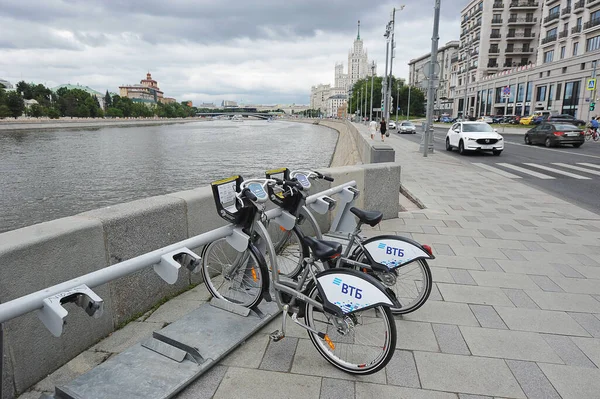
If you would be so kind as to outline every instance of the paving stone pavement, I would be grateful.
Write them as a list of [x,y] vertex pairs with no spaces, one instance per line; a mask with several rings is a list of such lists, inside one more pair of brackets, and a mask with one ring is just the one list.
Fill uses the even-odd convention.
[[[268,334],[279,327],[276,319],[181,393],[176,398],[232,397],[339,398],[600,398],[600,252],[596,244],[600,238],[600,216],[516,181],[485,170],[443,153],[422,157],[416,144],[403,140],[389,140],[402,167],[402,185],[427,207],[399,213],[398,219],[387,220],[368,232],[405,235],[432,246],[438,257],[430,262],[434,283],[431,297],[423,307],[412,314],[396,317],[398,336],[395,356],[385,370],[370,376],[355,377],[339,371],[330,365],[316,352],[305,331],[289,323],[288,338],[278,343],[269,342]],[[61,381],[68,375],[84,372],[97,363],[169,321],[170,309],[179,304],[178,313],[192,310],[209,297],[200,285],[195,292],[171,301],[152,315],[148,315],[89,350],[104,356],[86,356],[84,365],[57,371],[55,378]],[[52,385],[52,375],[36,386],[35,397]]]

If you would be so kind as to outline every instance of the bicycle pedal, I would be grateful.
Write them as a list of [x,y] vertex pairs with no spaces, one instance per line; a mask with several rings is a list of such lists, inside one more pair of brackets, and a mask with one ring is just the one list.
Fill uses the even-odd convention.
[[270,337],[273,342],[277,342],[284,338],[285,336],[285,334],[279,330],[276,330],[270,334]]

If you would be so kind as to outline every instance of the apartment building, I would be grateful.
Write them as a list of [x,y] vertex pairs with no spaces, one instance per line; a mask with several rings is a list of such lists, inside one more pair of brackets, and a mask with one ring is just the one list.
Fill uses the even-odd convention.
[[[587,81],[592,78],[595,63],[600,60],[600,0],[581,0],[574,2],[570,0],[544,0],[542,15],[537,26],[531,31],[540,33],[535,63],[524,64],[486,76],[471,84],[469,92],[471,114],[477,115],[494,114],[519,115],[528,115],[537,110],[548,110],[560,113],[570,114],[585,120],[600,113],[596,111],[590,112],[590,103],[599,101],[595,90],[587,90]],[[460,113],[462,103],[455,102],[455,112]],[[502,95],[504,88],[509,88],[507,98]],[[597,70],[600,74],[600,63]]]
[[[437,59],[439,66],[439,84],[435,99],[434,112],[437,115],[448,112],[452,112],[453,96],[453,91],[450,90],[451,76],[452,71],[451,67],[453,58],[455,61],[458,55],[460,41],[450,41],[444,46],[438,49]],[[409,86],[419,88],[426,93],[426,76],[430,73],[424,69],[428,64],[431,57],[431,52],[409,62]]]
[[[466,108],[466,114],[475,113],[476,91],[474,84],[483,78],[497,73],[506,70],[535,63],[537,57],[543,1],[519,0],[473,0],[461,11],[461,29],[459,55],[452,66],[451,87],[455,99],[454,104],[454,113],[462,113]],[[467,101],[465,108],[465,97]]]

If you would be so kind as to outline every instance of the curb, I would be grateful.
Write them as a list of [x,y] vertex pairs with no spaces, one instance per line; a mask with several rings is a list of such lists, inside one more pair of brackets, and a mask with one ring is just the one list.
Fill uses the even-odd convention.
[[402,194],[412,202],[420,209],[426,209],[426,207],[418,198],[408,191],[408,190],[404,185],[400,184],[400,193]]

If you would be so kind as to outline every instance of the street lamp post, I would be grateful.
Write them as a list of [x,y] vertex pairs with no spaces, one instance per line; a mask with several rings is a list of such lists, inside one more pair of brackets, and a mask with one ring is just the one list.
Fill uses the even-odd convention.
[[375,66],[375,62],[373,60],[371,68],[372,72],[371,81],[371,97],[369,115],[369,121],[372,121],[373,119],[372,115],[373,109],[373,83]]
[[396,122],[398,122],[398,118],[399,100],[399,95],[400,83],[398,80],[397,85],[397,101],[395,105],[396,107]]
[[386,38],[386,52],[385,71],[384,78],[382,84],[382,97],[383,109],[381,115],[382,119],[386,117],[384,116],[388,109],[388,70],[389,50],[390,44],[389,39],[391,27],[389,22],[386,27],[386,31],[384,35]]
[[469,48],[467,48],[467,60],[465,74],[465,90],[463,108],[463,116],[462,114],[463,121],[466,117],[466,112],[468,109],[467,100],[468,102],[468,90],[469,76],[470,76],[469,72],[471,55],[473,42],[471,39],[468,44],[464,45]]
[[[426,157],[430,149],[433,153],[432,119],[434,108],[434,99],[436,87],[435,86],[436,79],[435,72],[435,67],[437,62],[439,33],[440,5],[440,0],[436,0],[434,10],[434,22],[432,38],[431,57],[429,65],[429,69],[427,99],[427,119],[425,127],[425,131],[423,134],[423,156]],[[431,141],[431,149],[429,148]]]
[[409,82],[408,89],[408,100],[407,109],[406,120],[410,119],[409,118],[410,112],[410,104],[411,90],[411,86]]
[[395,15],[396,11],[402,11],[406,5],[401,5],[399,9],[393,8],[391,21],[388,23],[386,33],[386,38],[390,38],[390,46],[391,50],[390,61],[390,68],[389,75],[387,73],[387,50],[386,53],[386,78],[388,75],[390,79],[385,81],[386,87],[385,110],[386,120],[388,120],[390,115],[389,98],[387,97],[391,97],[392,89],[392,75],[395,43],[394,41],[395,21]]
[[362,120],[365,124],[365,117],[363,117],[367,115],[366,109],[367,107],[367,102],[368,98],[367,87],[368,81],[365,77],[365,83],[363,86],[364,91],[363,102],[364,103],[363,108],[364,111]]

